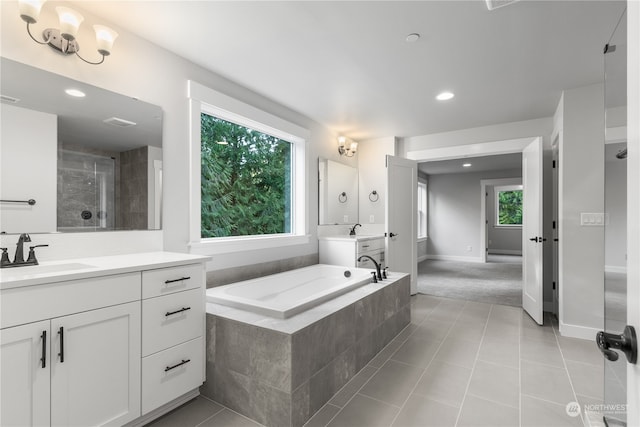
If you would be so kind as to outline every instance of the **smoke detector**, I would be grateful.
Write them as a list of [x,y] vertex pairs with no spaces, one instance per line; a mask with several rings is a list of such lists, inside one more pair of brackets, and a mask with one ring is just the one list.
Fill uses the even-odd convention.
[[498,8],[509,5],[518,1],[519,0],[485,0],[488,10],[491,11]]
[[116,117],[113,117],[103,120],[103,122],[110,125],[120,127],[122,128],[134,126],[137,124],[134,122],[130,121]]

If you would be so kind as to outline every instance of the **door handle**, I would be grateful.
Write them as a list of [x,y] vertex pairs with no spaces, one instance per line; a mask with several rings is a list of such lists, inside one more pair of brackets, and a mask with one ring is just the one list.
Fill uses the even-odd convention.
[[529,240],[537,243],[546,241],[548,239],[542,237],[538,237],[530,238]]
[[535,238],[531,238],[528,240],[533,241],[537,243],[538,241],[538,237],[533,237]]
[[391,238],[398,236],[398,234],[391,232],[389,234],[390,239]]
[[616,361],[619,357],[618,353],[611,349],[619,350],[624,353],[629,363],[636,364],[637,360],[637,340],[635,330],[632,326],[627,325],[621,335],[613,334],[602,331],[598,332],[596,336],[596,341],[598,346],[604,357],[611,361]]

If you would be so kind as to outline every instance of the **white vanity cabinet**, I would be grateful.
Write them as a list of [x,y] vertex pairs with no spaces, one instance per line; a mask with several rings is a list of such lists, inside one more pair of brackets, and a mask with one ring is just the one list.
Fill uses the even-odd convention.
[[146,257],[139,253],[118,264],[119,257],[109,257],[108,267],[40,278],[27,274],[20,281],[20,272],[2,272],[0,284],[0,426],[7,426],[115,426],[143,424],[173,408],[181,399],[192,398],[204,380],[205,271],[202,257],[177,254],[154,253]]
[[366,268],[376,268],[370,259],[365,258],[358,262],[357,259],[363,255],[367,255],[374,259],[383,269],[385,261],[384,236],[335,236],[333,237],[319,237],[319,262],[322,264],[343,265],[342,266]]
[[[0,425],[28,426],[33,425],[122,425],[140,416],[140,317],[139,290],[131,289],[131,285],[139,284],[139,274],[126,274],[91,279],[66,281],[2,291],[2,320],[0,357],[1,361],[2,389],[0,404]],[[102,294],[111,288],[115,291],[110,300],[117,305],[103,307]],[[23,321],[30,322],[22,325],[3,328]],[[91,296],[85,290],[98,290]]]

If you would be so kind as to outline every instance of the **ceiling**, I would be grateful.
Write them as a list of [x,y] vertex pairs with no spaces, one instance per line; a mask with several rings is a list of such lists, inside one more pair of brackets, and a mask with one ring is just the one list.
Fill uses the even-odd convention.
[[[459,1],[150,1],[102,1],[80,2],[79,6],[191,61],[311,118],[338,133],[357,140],[389,136],[412,136],[514,121],[553,116],[562,90],[600,82],[603,76],[602,52],[625,6],[625,1],[543,1],[523,0],[489,12],[483,0]],[[438,102],[433,98],[444,89],[456,94],[452,101]],[[417,42],[407,43],[404,38],[412,32],[422,35]],[[118,40],[112,54],[118,55]]]
[[[494,155],[490,156],[474,157],[419,163],[418,167],[420,172],[430,175],[483,172],[499,170],[516,169],[521,171],[522,167],[522,153],[512,153],[514,154]],[[468,167],[463,167],[462,164],[472,164]]]

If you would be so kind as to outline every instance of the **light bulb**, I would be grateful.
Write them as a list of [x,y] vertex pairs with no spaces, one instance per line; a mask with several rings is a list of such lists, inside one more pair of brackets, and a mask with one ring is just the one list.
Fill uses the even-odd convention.
[[70,41],[74,40],[77,34],[80,25],[84,20],[83,16],[71,9],[70,8],[58,6],[56,10],[58,14],[60,23],[60,32],[62,37]]

